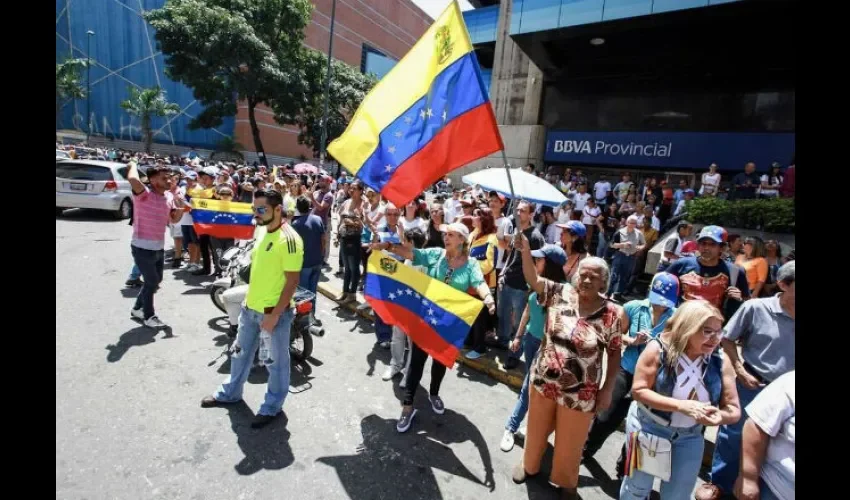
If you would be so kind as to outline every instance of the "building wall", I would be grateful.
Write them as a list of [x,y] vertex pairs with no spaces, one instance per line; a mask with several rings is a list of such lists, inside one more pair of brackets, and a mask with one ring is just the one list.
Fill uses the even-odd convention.
[[141,18],[140,9],[151,10],[161,7],[166,0],[145,0],[129,2],[116,0],[56,0],[56,63],[69,58],[87,58],[89,41],[86,33],[89,29],[95,32],[90,41],[92,64],[90,71],[91,81],[91,119],[86,119],[87,100],[75,100],[65,103],[61,111],[59,128],[85,131],[90,120],[92,134],[101,134],[113,140],[137,140],[142,137],[138,118],[132,117],[120,108],[120,102],[128,98],[130,86],[141,88],[159,85],[166,91],[167,98],[180,106],[182,112],[171,117],[153,119],[154,140],[164,144],[213,148],[218,141],[233,134],[235,119],[229,118],[218,128],[192,131],[188,130],[188,123],[203,109],[194,98],[191,89],[166,77],[163,55],[157,49],[153,28]]
[[[333,57],[357,68],[361,67],[364,44],[375,49],[391,59],[400,60],[434,21],[409,0],[337,0],[334,33]],[[303,157],[313,159],[313,149],[297,144],[298,128],[291,126],[281,126],[273,121],[270,112],[265,106],[260,106],[257,115],[263,145],[267,154],[295,158]],[[314,0],[314,8],[311,24],[306,28],[305,46],[327,53],[330,35],[329,31],[332,0]],[[247,107],[240,105],[235,124],[235,139],[250,151],[255,151],[248,118]]]
[[[128,86],[147,87],[158,85],[165,89],[169,100],[180,105],[182,113],[170,118],[154,118],[155,142],[212,149],[221,138],[232,136],[250,152],[255,150],[244,103],[240,104],[236,117],[227,118],[219,128],[190,131],[187,123],[203,109],[194,98],[191,89],[167,78],[163,56],[157,49],[154,29],[141,18],[140,11],[161,8],[166,0],[56,0],[56,63],[70,57],[86,58],[87,30],[97,33],[91,40],[91,57],[95,62],[91,69],[91,114],[92,132],[116,140],[138,140],[141,136],[138,122],[120,108],[120,102],[128,97]],[[371,56],[365,69],[380,75],[403,56],[434,21],[409,0],[337,0],[333,57],[360,69],[365,45],[385,58]],[[297,144],[297,127],[276,125],[268,108],[262,106],[256,111],[264,146],[268,155],[288,158],[313,157],[312,150]],[[314,0],[314,11],[305,35],[305,45],[327,53],[332,0]],[[67,102],[62,111],[59,128],[86,131],[86,100]]]

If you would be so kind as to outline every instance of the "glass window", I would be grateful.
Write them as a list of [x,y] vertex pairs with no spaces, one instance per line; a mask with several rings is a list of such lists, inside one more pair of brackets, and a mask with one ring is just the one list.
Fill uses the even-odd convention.
[[563,0],[561,10],[559,24],[562,27],[593,23],[602,21],[604,0]]
[[690,8],[703,7],[708,6],[708,0],[653,0],[652,12],[656,13],[686,9]]
[[603,20],[612,20],[651,14],[652,12],[652,0],[605,0],[603,11]]
[[523,33],[553,29],[558,28],[559,17],[561,4],[561,0],[524,0],[522,6],[520,25],[520,32]]
[[113,180],[113,175],[110,169],[106,167],[83,164],[77,164],[66,161],[56,165],[56,177],[66,179],[94,181],[109,181]]

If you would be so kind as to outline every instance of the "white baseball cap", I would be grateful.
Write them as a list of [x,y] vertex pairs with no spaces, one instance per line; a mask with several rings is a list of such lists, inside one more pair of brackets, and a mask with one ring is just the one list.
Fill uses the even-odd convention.
[[469,235],[469,230],[466,225],[458,222],[456,222],[449,224],[442,224],[439,226],[439,230],[444,233],[449,232],[455,232],[461,235],[464,239],[468,239]]

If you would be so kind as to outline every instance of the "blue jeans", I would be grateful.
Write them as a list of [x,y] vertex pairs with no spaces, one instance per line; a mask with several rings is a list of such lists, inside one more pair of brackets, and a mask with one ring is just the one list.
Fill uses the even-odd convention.
[[317,291],[318,284],[321,273],[322,264],[311,267],[303,267],[300,274],[299,286],[308,290],[314,294],[314,297],[312,301],[312,307],[313,315],[315,318],[316,310],[316,300],[315,295]]
[[512,413],[506,423],[505,428],[515,434],[524,419],[528,411],[529,397],[530,369],[532,362],[535,358],[542,341],[527,333],[523,336],[523,351],[525,358],[527,370],[519,396]]
[[[502,285],[499,294],[497,307],[498,325],[498,339],[501,344],[506,345],[518,329],[522,314],[527,301],[527,292],[524,290],[519,290],[506,285]],[[517,353],[509,352],[509,358],[518,358]]]
[[[216,400],[224,402],[235,402],[242,399],[244,385],[250,373],[255,354],[259,347],[260,327],[264,314],[243,306],[240,313],[236,344],[242,348],[239,352],[231,356],[231,372],[213,396]],[[273,416],[280,412],[289,390],[290,372],[290,329],[294,313],[290,309],[281,315],[271,335],[271,358],[274,362],[266,367],[269,373],[267,390],[264,401],[257,414]]]
[[761,388],[753,390],[746,388],[736,381],[742,416],[736,424],[720,426],[717,434],[710,477],[711,482],[716,485],[725,493],[732,493],[739,471],[742,434],[743,426],[747,418],[745,408],[761,392]]
[[[702,460],[704,445],[704,438],[702,434],[703,425],[697,424],[691,427],[668,427],[660,425],[653,420],[633,402],[626,420],[626,435],[640,431],[669,440],[672,445],[670,482],[661,481],[660,497],[665,500],[691,500]],[[631,476],[624,476],[619,493],[619,500],[648,500],[655,477],[635,469]]]
[[608,292],[609,296],[613,293],[621,294],[625,291],[633,270],[635,262],[635,255],[626,255],[619,251],[614,253],[611,271],[611,280]]
[[375,332],[378,344],[379,343],[392,340],[393,336],[392,326],[388,325],[375,313]]
[[134,280],[138,279],[142,276],[141,271],[138,266],[134,262],[134,264],[131,270],[129,277],[130,280]]
[[352,294],[356,293],[360,281],[361,269],[361,258],[362,252],[359,240],[352,242],[343,242],[341,246],[341,250],[344,266],[343,292]]
[[598,242],[596,252],[596,256],[601,258],[605,258],[608,247],[609,242],[605,237],[604,231],[598,231]]
[[164,250],[158,250],[158,251],[142,249],[131,245],[131,250],[136,266],[141,272],[144,282],[136,301],[133,309],[143,309],[145,321],[155,315],[154,304],[154,295],[159,285],[163,278],[164,258]]

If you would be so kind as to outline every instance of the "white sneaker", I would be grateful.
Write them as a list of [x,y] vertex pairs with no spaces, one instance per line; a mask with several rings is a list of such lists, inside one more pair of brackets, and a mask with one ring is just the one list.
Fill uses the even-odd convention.
[[400,369],[394,366],[388,366],[382,377],[382,380],[386,381],[390,380],[397,375],[401,373]]
[[167,325],[163,322],[156,316],[153,316],[144,321],[144,325],[150,328],[159,329],[167,327]]
[[201,267],[200,265],[196,263],[192,263],[187,266],[186,269],[187,272],[193,272],[198,270],[202,268]]
[[142,308],[138,308],[140,309],[131,309],[131,317],[136,319],[143,320],[144,320],[144,313]]
[[502,438],[500,442],[500,448],[503,452],[507,452],[511,451],[515,444],[515,438],[514,433],[508,430],[505,430]]

